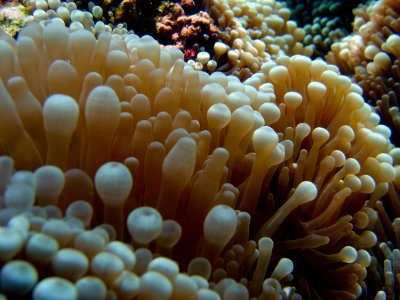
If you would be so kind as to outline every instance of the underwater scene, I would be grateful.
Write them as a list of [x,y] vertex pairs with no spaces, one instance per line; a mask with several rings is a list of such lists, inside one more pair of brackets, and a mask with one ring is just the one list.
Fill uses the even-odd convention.
[[398,100],[400,96],[400,1],[265,0],[0,0],[0,299],[69,300],[137,299],[142,300],[197,300],[400,299],[400,117]]

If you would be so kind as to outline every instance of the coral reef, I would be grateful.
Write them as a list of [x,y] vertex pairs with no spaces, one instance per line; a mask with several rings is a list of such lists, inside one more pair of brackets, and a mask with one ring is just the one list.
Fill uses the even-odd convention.
[[207,51],[212,53],[214,44],[217,40],[219,36],[219,31],[210,17],[207,12],[199,10],[194,1],[182,1],[177,3],[170,1],[138,1],[124,0],[115,11],[115,23],[125,23],[128,30],[132,30],[139,35],[147,34],[153,36],[163,45],[176,47],[185,53],[184,60],[194,59],[199,51]]
[[[360,4],[329,1],[219,0],[170,2],[166,1],[126,1],[64,2],[57,0],[25,0],[22,5],[28,14],[15,39],[0,31],[0,298],[19,299],[213,299],[397,299],[400,294],[399,246],[400,242],[400,167],[398,94],[399,90],[399,3],[391,0],[381,0]],[[339,20],[336,15],[339,9],[343,15]]]

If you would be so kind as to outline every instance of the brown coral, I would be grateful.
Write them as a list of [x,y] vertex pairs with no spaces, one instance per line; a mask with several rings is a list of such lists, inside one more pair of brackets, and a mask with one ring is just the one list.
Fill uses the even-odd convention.
[[[185,52],[192,49],[196,52],[205,50],[212,51],[215,42],[219,36],[219,31],[208,14],[207,12],[201,11],[192,15],[185,15],[185,12],[181,6],[177,4],[167,2],[163,4],[162,15],[157,18],[156,28],[158,37],[161,43],[168,45],[170,44]],[[191,58],[196,55],[186,55],[186,57]]]

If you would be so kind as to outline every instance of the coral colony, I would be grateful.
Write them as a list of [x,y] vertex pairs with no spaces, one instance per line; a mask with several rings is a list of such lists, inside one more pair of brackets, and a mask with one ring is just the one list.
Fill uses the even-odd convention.
[[24,0],[20,2],[1,1],[0,10],[0,125],[0,299],[68,300],[137,299],[217,300],[322,299],[398,299],[400,295],[400,147],[400,120],[398,100],[400,96],[400,2],[396,0],[362,1],[189,0],[175,1],[148,0],[98,1]]

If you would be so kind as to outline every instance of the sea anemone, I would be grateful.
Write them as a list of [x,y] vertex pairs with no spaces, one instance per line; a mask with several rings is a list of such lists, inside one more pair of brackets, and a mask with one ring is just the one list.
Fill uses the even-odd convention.
[[326,0],[302,1],[298,0],[289,0],[285,2],[291,10],[292,14],[291,18],[297,22],[299,26],[303,28],[305,32],[305,36],[303,42],[306,45],[311,45],[314,49],[313,57],[324,57],[330,50],[332,43],[338,41],[352,32],[352,28],[351,25],[354,19],[353,10],[362,3],[367,1],[356,0],[347,2]]
[[[400,88],[399,84],[400,78],[400,52],[398,51],[400,43],[400,26],[398,21],[400,14],[400,7],[397,1],[381,0],[368,5],[361,6],[354,10],[355,17],[354,22],[354,32],[332,46],[332,52],[325,57],[329,62],[337,64],[342,72],[352,76],[354,80],[363,88],[363,94],[366,101],[375,107],[382,119],[382,123],[388,125],[394,132],[398,133],[400,129],[398,105],[397,99],[400,95]],[[400,144],[399,134],[392,134],[392,142],[396,145]]]
[[[296,298],[300,294],[308,298],[332,298],[355,299],[368,289],[364,282],[371,257],[366,250],[378,242],[373,227],[376,221],[376,213],[367,200],[381,197],[379,186],[392,183],[399,177],[393,158],[397,151],[390,142],[390,130],[379,123],[379,118],[364,101],[360,87],[338,72],[337,67],[301,55],[277,57],[276,62],[266,62],[243,83],[236,77],[216,72],[211,75],[195,70],[182,60],[183,54],[175,49],[163,49],[152,37],[130,34],[123,38],[105,32],[96,37],[86,29],[72,31],[60,24],[51,22],[44,27],[34,23],[22,30],[16,41],[2,34],[0,42],[0,155],[0,187],[2,207],[0,214],[0,257],[4,265],[0,279],[25,289],[1,288],[1,292],[9,296],[19,293],[38,299],[54,299],[54,289],[61,289],[68,299],[106,297],[149,299],[198,299]],[[18,282],[12,270],[24,267],[30,275],[24,282]]]
[[[217,20],[216,24],[221,31],[220,42],[214,44],[214,53],[210,60],[211,70],[214,71],[216,62],[216,70],[229,74],[235,75],[243,81],[259,71],[263,63],[270,61],[281,55],[291,55],[300,54],[308,56],[312,55],[313,50],[312,46],[305,47],[301,41],[303,40],[305,33],[303,29],[298,27],[295,21],[289,20],[291,12],[286,6],[284,2],[272,0],[262,1],[244,1],[211,0],[202,2],[205,10],[209,12],[212,17]],[[205,64],[203,70],[208,70]]]

